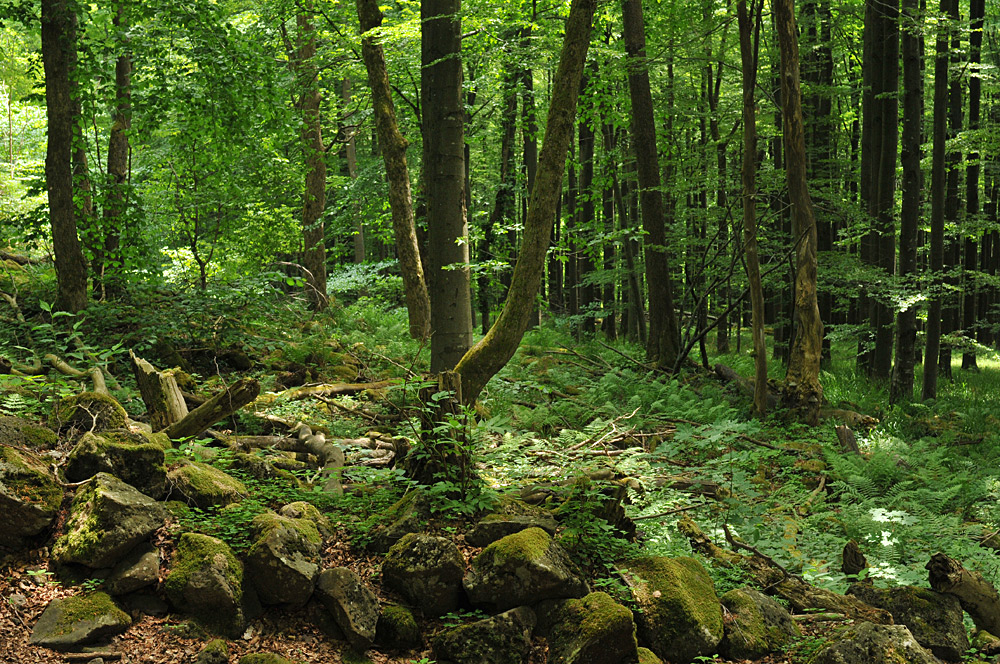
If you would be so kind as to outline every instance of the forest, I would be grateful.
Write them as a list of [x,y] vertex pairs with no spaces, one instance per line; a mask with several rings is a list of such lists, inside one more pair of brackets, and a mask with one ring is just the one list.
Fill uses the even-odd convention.
[[0,509],[0,662],[541,664],[997,662],[1000,656],[1000,11],[983,0],[620,0],[391,0],[112,0],[0,0]]

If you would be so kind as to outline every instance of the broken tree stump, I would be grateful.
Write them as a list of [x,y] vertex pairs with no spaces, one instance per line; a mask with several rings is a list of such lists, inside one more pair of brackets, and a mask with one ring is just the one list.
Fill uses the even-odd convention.
[[861,454],[857,439],[853,431],[846,425],[840,425],[835,427],[835,432],[842,449],[845,453]]
[[149,423],[154,431],[160,431],[181,420],[189,414],[184,398],[173,374],[156,370],[148,361],[138,357],[130,349],[129,354],[132,363],[134,375],[149,416]]
[[197,435],[203,432],[216,422],[225,418],[255,400],[260,391],[260,385],[255,379],[243,378],[228,387],[222,392],[213,396],[182,419],[170,425],[163,430],[172,440]]
[[925,567],[929,572],[930,586],[936,591],[955,596],[979,629],[995,634],[1000,633],[1000,597],[996,588],[978,572],[966,570],[959,562],[941,552],[933,555]]

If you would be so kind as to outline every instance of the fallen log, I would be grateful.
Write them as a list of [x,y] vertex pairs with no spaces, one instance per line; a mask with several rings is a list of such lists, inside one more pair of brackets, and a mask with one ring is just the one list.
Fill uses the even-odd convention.
[[[741,393],[750,398],[753,399],[755,391],[753,381],[748,378],[742,376],[733,369],[723,364],[714,364],[714,371],[719,378],[725,382],[731,382],[735,384]],[[776,390],[769,389],[767,397],[767,406],[769,410],[780,408],[781,404],[780,400],[780,396]]]
[[398,383],[398,380],[386,380],[370,383],[348,383],[309,385],[286,389],[276,396],[294,400],[302,399],[317,395],[322,396],[329,396],[355,394],[368,390],[377,390],[387,388]]
[[764,591],[775,594],[788,601],[792,610],[800,613],[810,609],[817,609],[879,624],[894,624],[890,612],[870,606],[856,598],[813,586],[797,575],[790,573],[773,560],[751,547],[731,539],[730,544],[752,552],[749,556],[718,547],[688,516],[678,522],[678,528],[690,541],[692,549],[726,567],[739,567]]
[[930,584],[935,591],[951,595],[958,599],[962,607],[969,615],[979,629],[995,634],[1000,633],[1000,597],[996,588],[978,572],[966,570],[959,562],[941,552],[933,555],[925,567],[928,571]]
[[341,471],[345,463],[345,457],[343,449],[335,443],[327,440],[323,432],[313,432],[309,426],[299,422],[292,432],[297,434],[295,438],[284,436],[244,436],[224,437],[224,442],[234,448],[243,450],[255,448],[271,448],[276,450],[308,454],[316,457],[319,468],[319,477],[322,481],[321,486],[324,492],[341,495],[343,491],[340,479]]
[[255,379],[243,378],[228,387],[222,392],[211,397],[203,404],[178,421],[162,430],[172,439],[184,438],[200,434],[216,422],[225,418],[255,400],[260,391],[260,385]]
[[159,431],[183,419],[189,412],[180,389],[173,374],[156,370],[148,361],[138,357],[130,349],[129,354],[138,387],[149,416],[149,422],[154,431]]
[[34,265],[41,264],[44,260],[29,257],[17,254],[4,250],[0,250],[0,260],[8,261],[12,261],[22,266],[27,265]]

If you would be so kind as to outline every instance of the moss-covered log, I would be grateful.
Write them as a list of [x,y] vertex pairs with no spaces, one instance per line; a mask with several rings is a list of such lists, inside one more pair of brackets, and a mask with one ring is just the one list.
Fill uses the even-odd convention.
[[169,426],[163,430],[172,440],[200,434],[213,424],[235,412],[244,406],[254,401],[260,392],[260,384],[254,379],[243,378],[220,393],[212,397],[181,420]]

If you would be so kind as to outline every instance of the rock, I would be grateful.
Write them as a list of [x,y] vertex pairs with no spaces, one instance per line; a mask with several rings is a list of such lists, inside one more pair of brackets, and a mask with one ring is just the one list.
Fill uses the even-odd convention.
[[977,650],[990,654],[1000,651],[1000,639],[989,632],[984,630],[974,630],[971,646]]
[[54,448],[58,441],[57,434],[47,427],[41,426],[19,417],[3,416],[0,420],[0,445],[7,445],[35,450],[44,450]]
[[639,664],[663,664],[663,661],[650,650],[640,646],[637,650],[638,654],[638,660]]
[[573,598],[585,596],[590,591],[579,571],[562,548],[541,528],[533,527],[505,537],[489,545],[472,562],[472,568],[462,582],[472,603],[492,611],[501,611],[525,604],[531,604],[547,599]]
[[105,590],[112,595],[123,595],[157,583],[158,579],[160,562],[159,549],[147,543],[141,544],[132,550],[113,570],[104,583]]
[[388,525],[381,525],[374,530],[372,538],[366,548],[373,553],[387,553],[391,547],[403,538],[407,534],[419,532],[423,523],[428,517],[430,513],[429,501],[422,491],[418,489],[411,489],[398,501],[385,512],[383,520]]
[[545,516],[526,516],[522,515],[510,516],[498,514],[490,514],[479,521],[472,531],[465,535],[466,542],[473,546],[484,547],[504,537],[532,527],[541,528],[551,535],[555,533],[557,523],[551,515]]
[[535,622],[535,614],[528,607],[519,607],[489,618],[467,624],[444,632],[435,637],[431,643],[435,658],[457,664],[527,664],[531,646],[531,635]]
[[157,595],[136,592],[117,598],[126,610],[134,617],[145,615],[156,617],[165,617],[169,612],[169,607],[167,603]]
[[384,560],[381,571],[383,584],[388,588],[400,593],[414,606],[427,616],[438,616],[456,609],[459,605],[465,564],[461,553],[450,539],[412,533],[405,536],[390,549]]
[[199,653],[194,664],[228,664],[229,660],[229,649],[226,641],[219,639],[215,639],[208,642]]
[[414,616],[410,610],[402,606],[390,604],[384,607],[378,620],[376,631],[376,643],[384,648],[407,650],[419,647],[422,643],[420,631]]
[[249,491],[243,483],[212,466],[196,462],[189,462],[170,471],[166,477],[172,491],[178,492],[187,502],[201,509],[219,505],[224,506],[243,499]]
[[260,600],[264,604],[305,604],[312,593],[316,577],[319,571],[321,539],[315,525],[309,520],[283,517],[273,513],[266,513],[256,516],[251,524],[256,537],[246,556],[247,571],[252,579]]
[[333,527],[329,519],[325,516],[313,505],[304,501],[298,501],[285,505],[280,509],[279,514],[285,517],[306,519],[312,522],[323,537],[330,537],[333,533]]
[[96,434],[88,432],[83,435],[66,460],[65,477],[72,482],[81,482],[101,472],[113,475],[154,499],[160,499],[166,494],[166,469],[164,461],[164,440],[169,449],[169,439],[164,435],[119,430]]
[[549,654],[548,659],[549,664],[616,664],[635,663],[638,658],[635,624],[630,610],[615,601],[604,592],[594,592],[581,599],[565,600],[555,612],[553,625],[548,631]]
[[368,649],[375,640],[377,626],[379,619],[379,609],[378,600],[373,591],[367,587],[357,575],[349,569],[341,567],[323,570],[317,580],[317,595],[322,603],[332,615],[352,646],[361,651]]
[[213,632],[233,638],[241,636],[244,626],[243,595],[243,568],[226,543],[208,536],[194,533],[184,533],[179,540],[165,584],[167,597],[176,608],[191,615]]
[[772,599],[752,588],[746,587],[730,591],[720,598],[721,605],[729,612],[730,619],[725,620],[723,639],[719,645],[719,652],[728,659],[759,659],[770,653],[784,650],[801,632],[786,609]]
[[132,624],[131,618],[114,603],[110,596],[102,592],[96,592],[91,594],[74,596],[53,600],[39,618],[29,637],[29,643],[61,651],[79,650],[81,646],[98,642],[126,631]]
[[52,419],[53,429],[62,430],[73,428],[94,433],[99,433],[109,430],[126,428],[128,420],[127,413],[115,399],[107,395],[94,392],[84,392],[78,395],[66,397],[57,403],[53,410]]
[[114,476],[100,472],[86,485],[80,488],[72,504],[67,522],[66,533],[56,541],[52,551],[52,558],[60,564],[77,563],[96,569],[112,567],[134,547],[163,525],[168,511],[160,504]]
[[957,598],[928,589],[912,586],[903,586],[885,589],[879,589],[867,584],[855,583],[849,589],[847,594],[853,595],[872,606],[890,611],[895,624],[905,625],[918,643],[939,658],[950,661],[960,661],[970,647],[963,621],[963,611]]
[[637,619],[639,637],[657,656],[676,664],[685,664],[700,656],[712,656],[723,636],[723,625],[721,607],[711,579],[701,563],[690,557],[667,558],[661,557],[647,557],[634,560],[627,567],[635,582],[632,591],[639,610]]
[[868,622],[853,623],[840,631],[834,633],[832,642],[818,651],[808,664],[936,664],[937,659],[920,645],[904,625],[878,625]]
[[273,653],[257,653],[245,655],[239,659],[239,664],[298,664],[293,661]]
[[[293,486],[298,486],[298,480],[292,473],[278,468],[268,460],[252,454],[244,453],[237,453],[232,456],[228,469],[240,471],[259,481],[278,479],[287,482]],[[211,448],[204,448],[213,450],[217,456],[218,450]]]
[[20,548],[28,544],[32,538],[40,534],[49,527],[59,510],[63,496],[63,490],[57,483],[43,460],[31,453],[0,445],[0,510],[4,514],[3,526],[0,530],[0,547]]

